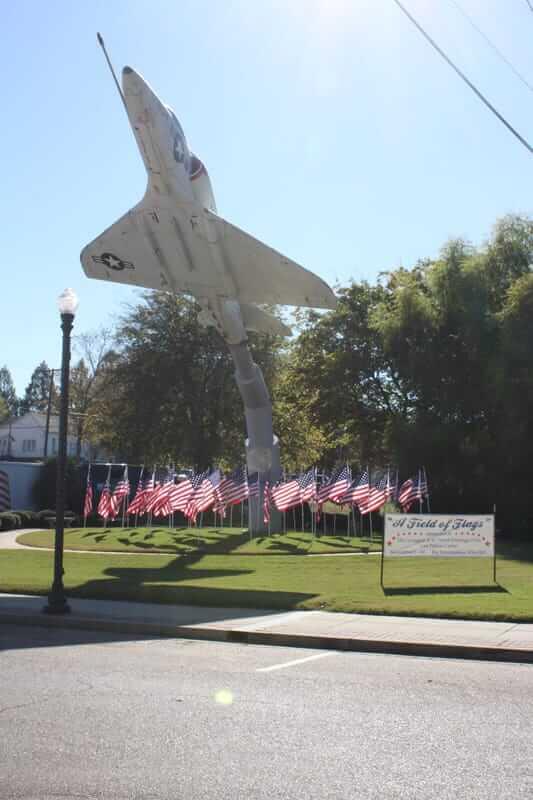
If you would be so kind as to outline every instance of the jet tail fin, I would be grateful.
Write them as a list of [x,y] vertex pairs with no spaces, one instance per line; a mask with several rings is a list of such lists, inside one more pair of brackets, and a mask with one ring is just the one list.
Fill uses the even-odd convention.
[[273,335],[285,337],[291,335],[291,329],[280,320],[269,313],[254,305],[241,303],[240,308],[245,328],[250,331],[265,333]]

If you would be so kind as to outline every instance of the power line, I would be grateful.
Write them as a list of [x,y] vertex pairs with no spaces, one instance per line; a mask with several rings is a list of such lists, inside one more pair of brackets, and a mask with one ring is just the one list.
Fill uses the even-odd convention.
[[449,0],[457,9],[469,23],[486,42],[500,58],[526,86],[529,90],[533,92],[533,87],[527,80],[514,66],[509,60],[489,38],[478,26],[475,22],[459,4],[456,0]]
[[429,35],[403,5],[399,0],[393,0],[396,4],[428,41],[432,46],[481,100],[498,118],[508,129],[526,148],[533,155],[533,148],[511,125],[495,108],[474,85],[466,76],[451,60]]

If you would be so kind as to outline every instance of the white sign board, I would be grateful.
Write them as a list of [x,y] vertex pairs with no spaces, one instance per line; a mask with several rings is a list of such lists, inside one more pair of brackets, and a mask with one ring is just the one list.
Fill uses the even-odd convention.
[[494,515],[458,515],[405,514],[385,514],[384,548],[383,556],[390,557],[494,557]]

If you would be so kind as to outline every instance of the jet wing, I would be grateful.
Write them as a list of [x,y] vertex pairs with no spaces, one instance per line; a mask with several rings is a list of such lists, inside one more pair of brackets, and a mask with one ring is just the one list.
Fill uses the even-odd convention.
[[235,296],[235,290],[221,264],[214,261],[212,246],[213,235],[202,224],[201,217],[190,207],[156,207],[149,191],[141,202],[82,250],[80,258],[84,270],[88,277],[166,291],[189,293],[199,298],[215,293],[222,296]]
[[156,289],[161,289],[162,283],[167,279],[155,254],[147,245],[142,226],[143,205],[141,203],[127,213],[82,250],[80,257],[83,268],[88,277]]
[[231,274],[239,300],[244,303],[276,304],[334,309],[336,305],[336,298],[330,287],[319,277],[212,212],[206,211],[207,217],[213,222],[218,234],[217,241],[223,252],[224,263]]
[[[211,296],[234,297],[244,304],[277,304],[323,308],[336,308],[336,299],[330,287],[318,277],[212,212],[185,204],[165,204],[157,207],[149,190],[143,200],[81,251],[82,266],[88,277],[166,291],[187,293],[199,298]],[[252,322],[250,309],[250,326],[267,324],[256,313]]]

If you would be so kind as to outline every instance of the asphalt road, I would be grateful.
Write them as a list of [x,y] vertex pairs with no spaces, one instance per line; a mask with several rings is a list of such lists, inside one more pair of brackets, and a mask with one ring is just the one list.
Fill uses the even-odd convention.
[[347,653],[176,640],[139,640],[107,634],[0,625],[0,800],[116,800],[222,800],[298,798],[387,800],[391,798],[533,799],[533,666]]

